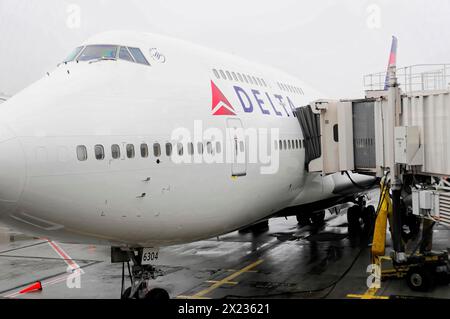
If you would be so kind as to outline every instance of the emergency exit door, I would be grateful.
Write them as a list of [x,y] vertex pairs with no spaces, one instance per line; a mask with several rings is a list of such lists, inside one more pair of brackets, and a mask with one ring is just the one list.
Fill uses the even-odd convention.
[[236,118],[228,118],[227,121],[227,135],[229,147],[228,149],[230,150],[232,155],[230,159],[232,160],[231,167],[231,173],[233,177],[246,176],[246,150],[247,148],[245,138],[244,129],[241,120]]

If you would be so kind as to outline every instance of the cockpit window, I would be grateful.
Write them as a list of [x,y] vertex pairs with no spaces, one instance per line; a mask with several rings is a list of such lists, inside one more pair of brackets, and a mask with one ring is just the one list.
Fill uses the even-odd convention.
[[63,62],[68,62],[76,60],[79,61],[89,61],[112,60],[116,60],[118,59],[150,66],[150,64],[145,57],[140,48],[133,47],[129,47],[116,45],[107,45],[103,44],[101,45],[90,45],[77,47]]
[[120,47],[119,55],[119,59],[125,60],[128,61],[134,62],[134,61],[131,55],[126,47]]
[[78,58],[79,61],[85,61],[101,59],[114,59],[116,58],[118,46],[110,45],[89,45],[88,47],[87,45]]
[[142,64],[149,65],[149,63],[145,57],[140,49],[138,48],[129,47],[128,49],[129,49],[136,62]]
[[81,45],[80,47],[78,47],[72,51],[68,57],[63,61],[65,62],[70,62],[74,60],[79,54],[83,48]]

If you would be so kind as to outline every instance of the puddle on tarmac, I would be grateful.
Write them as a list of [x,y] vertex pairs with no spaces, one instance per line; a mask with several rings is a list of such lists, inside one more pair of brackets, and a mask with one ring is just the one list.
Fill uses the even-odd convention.
[[339,241],[344,239],[348,237],[348,235],[349,234],[345,233],[324,232],[321,233],[315,234],[314,234],[307,237],[305,239],[311,242],[322,242]]

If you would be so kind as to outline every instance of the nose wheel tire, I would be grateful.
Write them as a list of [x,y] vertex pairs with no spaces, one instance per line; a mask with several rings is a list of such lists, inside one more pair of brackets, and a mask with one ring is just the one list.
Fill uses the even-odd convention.
[[144,298],[144,299],[158,301],[166,301],[170,299],[169,295],[166,290],[158,288],[156,288],[147,292]]
[[135,297],[136,296],[131,296],[131,287],[129,287],[125,289],[122,294],[121,297],[122,300],[129,299],[134,299]]

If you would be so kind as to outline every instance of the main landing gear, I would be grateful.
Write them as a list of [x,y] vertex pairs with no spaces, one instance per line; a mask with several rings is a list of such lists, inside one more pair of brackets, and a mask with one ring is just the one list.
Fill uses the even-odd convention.
[[356,205],[352,206],[353,207],[348,208],[347,215],[348,226],[350,230],[360,229],[362,223],[364,226],[364,228],[369,230],[374,225],[376,217],[376,212],[374,206],[370,205],[366,207],[366,200],[364,196],[362,196],[356,199]]
[[[166,290],[159,288],[150,288],[149,281],[163,275],[163,272],[151,265],[142,265],[142,258],[143,248],[137,248],[124,251],[124,250],[112,246],[111,257],[113,263],[122,262],[122,276],[121,295],[121,299],[139,299],[162,300],[167,300],[170,298],[168,293]],[[128,274],[131,282],[131,286],[125,289],[125,264],[127,264]],[[130,260],[132,264],[130,267]]]
[[302,227],[305,226],[312,224],[314,226],[320,226],[324,224],[325,218],[325,210],[324,210],[312,213],[303,213],[299,214],[296,216],[298,224]]

